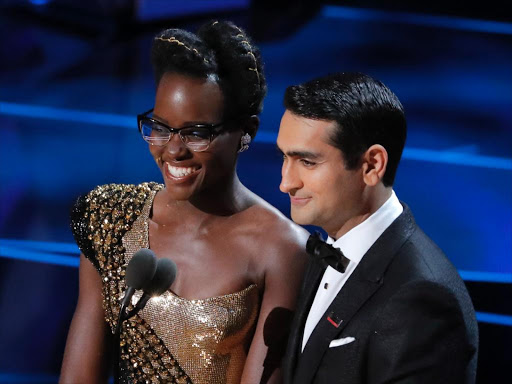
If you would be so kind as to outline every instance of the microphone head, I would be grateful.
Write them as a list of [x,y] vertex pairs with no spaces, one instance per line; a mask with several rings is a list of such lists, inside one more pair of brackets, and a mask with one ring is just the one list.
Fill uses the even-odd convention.
[[155,273],[152,280],[144,287],[144,292],[145,292],[153,296],[162,294],[169,289],[171,285],[174,281],[176,277],[177,273],[177,266],[171,259],[163,258],[162,259],[158,259]]
[[137,289],[140,289],[150,282],[155,274],[157,267],[157,259],[153,251],[143,248],[136,252],[130,260],[126,269],[126,275],[125,280],[127,286]]

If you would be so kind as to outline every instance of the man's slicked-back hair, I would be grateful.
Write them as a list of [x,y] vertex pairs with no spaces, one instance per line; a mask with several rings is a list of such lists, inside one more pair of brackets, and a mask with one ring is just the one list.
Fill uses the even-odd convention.
[[406,140],[406,121],[403,107],[395,94],[381,82],[361,73],[337,73],[315,79],[300,85],[291,86],[286,89],[284,100],[285,108],[295,115],[316,120],[331,121],[336,122],[336,128],[331,138],[331,143],[342,151],[347,170],[359,167],[364,152],[372,145],[379,144],[385,148],[388,154],[388,164],[383,180],[384,186],[393,186],[396,172]]
[[165,73],[173,73],[202,78],[214,78],[218,81],[224,96],[225,106],[224,114],[226,119],[251,116],[259,114],[263,107],[263,102],[267,89],[260,52],[243,30],[230,22],[218,21],[213,21],[203,25],[196,34],[179,29],[168,29],[160,33],[154,38],[151,55],[155,78],[157,85]]

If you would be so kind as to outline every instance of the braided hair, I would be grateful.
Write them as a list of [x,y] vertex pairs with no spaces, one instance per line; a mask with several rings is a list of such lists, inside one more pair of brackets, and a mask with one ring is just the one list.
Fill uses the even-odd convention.
[[263,107],[263,102],[267,89],[260,52],[243,30],[230,22],[220,21],[212,21],[202,26],[196,34],[179,29],[167,29],[157,35],[154,39],[151,54],[151,58],[157,85],[165,73],[171,72],[201,78],[213,78],[217,80],[223,93],[225,102],[224,113],[224,118],[241,118],[259,114]]

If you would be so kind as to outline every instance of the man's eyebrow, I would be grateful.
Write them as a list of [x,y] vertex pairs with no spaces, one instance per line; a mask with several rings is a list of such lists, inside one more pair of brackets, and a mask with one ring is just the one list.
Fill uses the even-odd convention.
[[320,157],[320,155],[316,153],[308,151],[302,151],[298,150],[296,151],[290,151],[286,152],[286,155],[290,157],[296,157],[303,158],[316,159]]
[[313,152],[302,150],[295,150],[284,152],[277,146],[276,147],[279,153],[283,154],[289,157],[296,157],[301,158],[316,159],[320,158],[320,154]]

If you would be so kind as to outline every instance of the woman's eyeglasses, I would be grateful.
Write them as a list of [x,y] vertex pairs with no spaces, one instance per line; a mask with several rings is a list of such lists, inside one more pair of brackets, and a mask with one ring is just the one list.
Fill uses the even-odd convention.
[[137,116],[138,127],[143,139],[151,145],[162,146],[168,143],[174,134],[178,134],[182,142],[192,151],[199,152],[207,150],[214,137],[220,133],[222,129],[218,129],[224,123],[212,124],[197,124],[183,127],[179,129],[173,128],[163,123],[148,116],[154,110],[152,109]]

